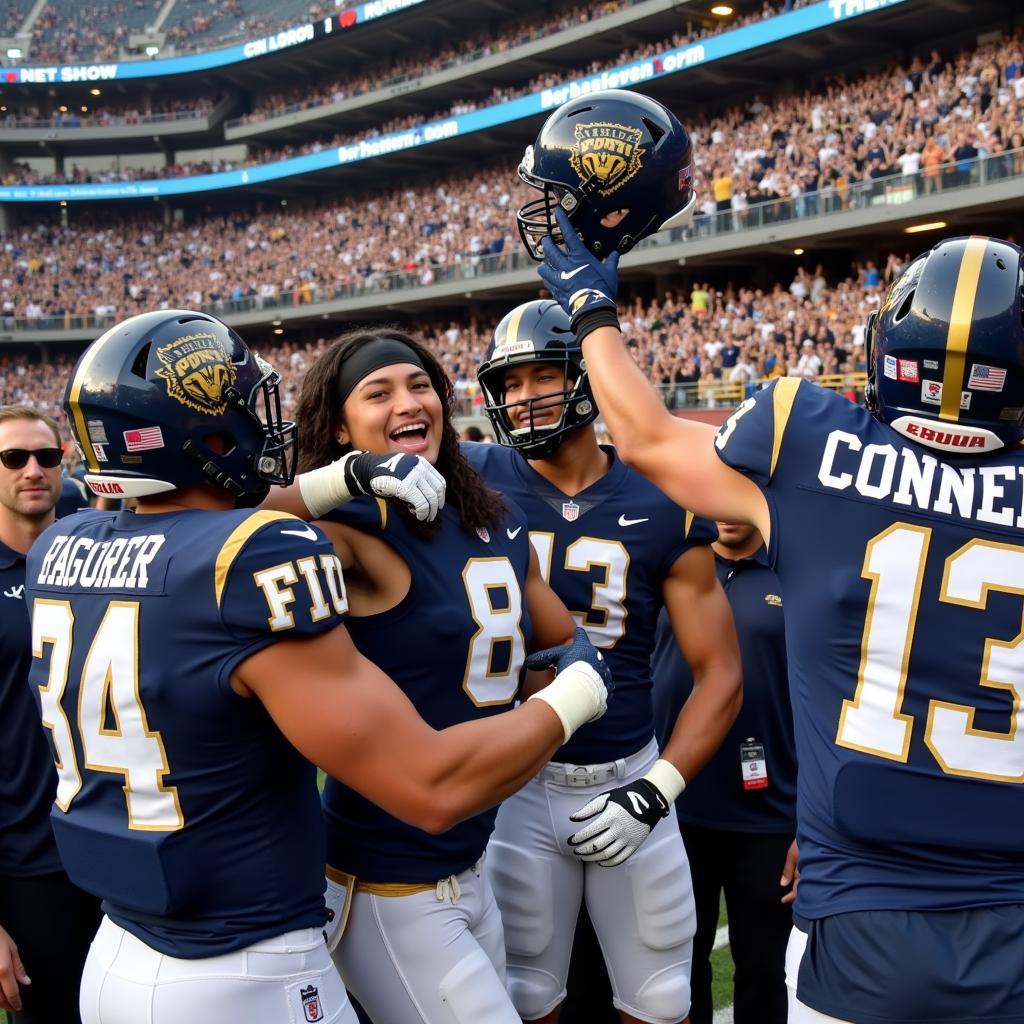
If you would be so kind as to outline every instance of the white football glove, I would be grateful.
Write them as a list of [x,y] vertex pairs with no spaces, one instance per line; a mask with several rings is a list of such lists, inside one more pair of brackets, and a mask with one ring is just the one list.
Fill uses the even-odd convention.
[[298,482],[303,499],[312,518],[317,519],[360,494],[389,499],[393,498],[406,504],[419,521],[433,521],[444,506],[446,484],[443,476],[423,457],[406,453],[375,454],[353,450],[329,465],[299,475]]
[[610,867],[623,863],[642,845],[659,821],[670,813],[672,804],[685,787],[685,782],[673,765],[663,759],[658,761],[644,777],[599,795],[570,816],[570,820],[577,822],[593,819],[590,823],[571,836],[568,841],[575,855],[582,860]]

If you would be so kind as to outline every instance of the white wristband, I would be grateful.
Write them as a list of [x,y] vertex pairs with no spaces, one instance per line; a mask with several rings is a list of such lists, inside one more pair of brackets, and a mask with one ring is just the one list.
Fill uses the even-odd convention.
[[554,710],[562,723],[565,743],[583,725],[601,716],[607,708],[607,689],[601,676],[586,662],[576,661],[558,674],[550,684],[529,698],[542,700]]
[[350,501],[353,497],[346,484],[344,468],[346,460],[361,452],[350,452],[328,465],[300,474],[297,479],[301,495],[312,519],[318,519],[335,508]]
[[644,778],[653,784],[671,805],[685,789],[685,780],[679,771],[668,761],[664,759],[659,759],[646,774]]

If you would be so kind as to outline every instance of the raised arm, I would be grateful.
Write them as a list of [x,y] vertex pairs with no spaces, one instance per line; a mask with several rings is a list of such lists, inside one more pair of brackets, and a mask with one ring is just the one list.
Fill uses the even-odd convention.
[[590,382],[597,402],[622,460],[643,474],[679,504],[706,518],[754,523],[767,538],[770,527],[767,504],[755,484],[723,463],[715,453],[715,430],[711,425],[672,416],[628,353],[616,318],[617,253],[602,263],[580,242],[560,209],[556,211],[567,240],[568,253],[558,248],[549,236],[543,240],[546,259],[539,272],[554,297],[572,317],[573,329],[581,339]]

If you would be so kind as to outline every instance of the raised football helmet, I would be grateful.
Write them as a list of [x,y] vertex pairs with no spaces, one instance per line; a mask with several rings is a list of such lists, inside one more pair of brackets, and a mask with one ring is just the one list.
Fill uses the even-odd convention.
[[869,378],[865,393],[866,405],[875,415],[912,440],[948,453],[990,451],[1020,443],[1024,435],[1024,254],[1018,246],[996,238],[974,236],[946,239],[916,259],[892,286],[880,310],[869,316],[866,333]]
[[[476,375],[484,397],[484,407],[500,443],[518,450],[528,459],[546,458],[555,451],[569,433],[597,419],[598,411],[591,392],[580,345],[571,329],[569,317],[555,300],[526,302],[512,310],[499,322]],[[565,383],[563,389],[547,395],[511,402],[506,400],[505,375],[508,367],[530,363],[555,363],[563,370]],[[559,418],[552,424],[534,425],[534,409],[560,407]],[[519,423],[522,411],[527,413]]]
[[533,145],[528,146],[519,168],[520,178],[544,194],[520,208],[516,217],[522,239],[531,258],[542,260],[541,238],[550,233],[558,243],[562,237],[554,217],[555,205],[560,205],[588,249],[602,260],[614,251],[625,253],[640,240],[663,229],[685,226],[692,218],[696,200],[692,185],[692,147],[687,132],[669,110],[653,99],[626,90],[604,90],[564,103],[547,119]]
[[258,504],[273,484],[288,485],[295,474],[296,433],[294,424],[282,418],[279,391],[280,376],[253,352],[232,329],[208,314],[182,310],[161,310],[131,317],[107,331],[82,353],[66,389],[64,401],[69,423],[87,464],[86,481],[95,494],[118,497],[140,497],[205,483],[224,490],[242,506]]

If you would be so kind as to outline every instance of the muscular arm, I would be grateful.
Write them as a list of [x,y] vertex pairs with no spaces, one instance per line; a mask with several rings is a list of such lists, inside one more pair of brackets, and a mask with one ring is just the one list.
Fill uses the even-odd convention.
[[541,575],[537,556],[531,545],[530,561],[526,584],[525,602],[532,620],[533,634],[530,650],[538,650],[570,643],[574,634],[576,624],[560,599]]
[[623,460],[644,475],[679,504],[709,519],[753,523],[767,540],[771,529],[767,504],[757,485],[719,460],[714,448],[715,430],[711,425],[671,415],[628,353],[619,331],[613,327],[602,327],[587,334],[582,343],[590,382],[597,402]]
[[[529,570],[526,582],[525,603],[529,611],[533,627],[529,650],[535,651],[570,643],[575,630],[575,623],[565,606],[541,575],[537,556],[531,545]],[[552,670],[526,672],[521,694],[524,700],[548,684],[554,676]]]
[[708,546],[688,549],[675,563],[663,584],[663,596],[677,642],[693,673],[693,691],[680,713],[661,757],[673,764],[688,783],[718,748],[739,712],[742,701],[742,669],[733,617],[727,598],[716,577],[712,551]]
[[241,663],[231,682],[238,693],[257,696],[288,740],[311,761],[403,821],[433,833],[444,831],[463,819],[507,798],[534,775],[565,740],[559,716],[544,702],[536,699],[503,714],[434,731],[392,680],[358,652],[345,629],[341,626],[312,639],[285,640],[266,648]]

